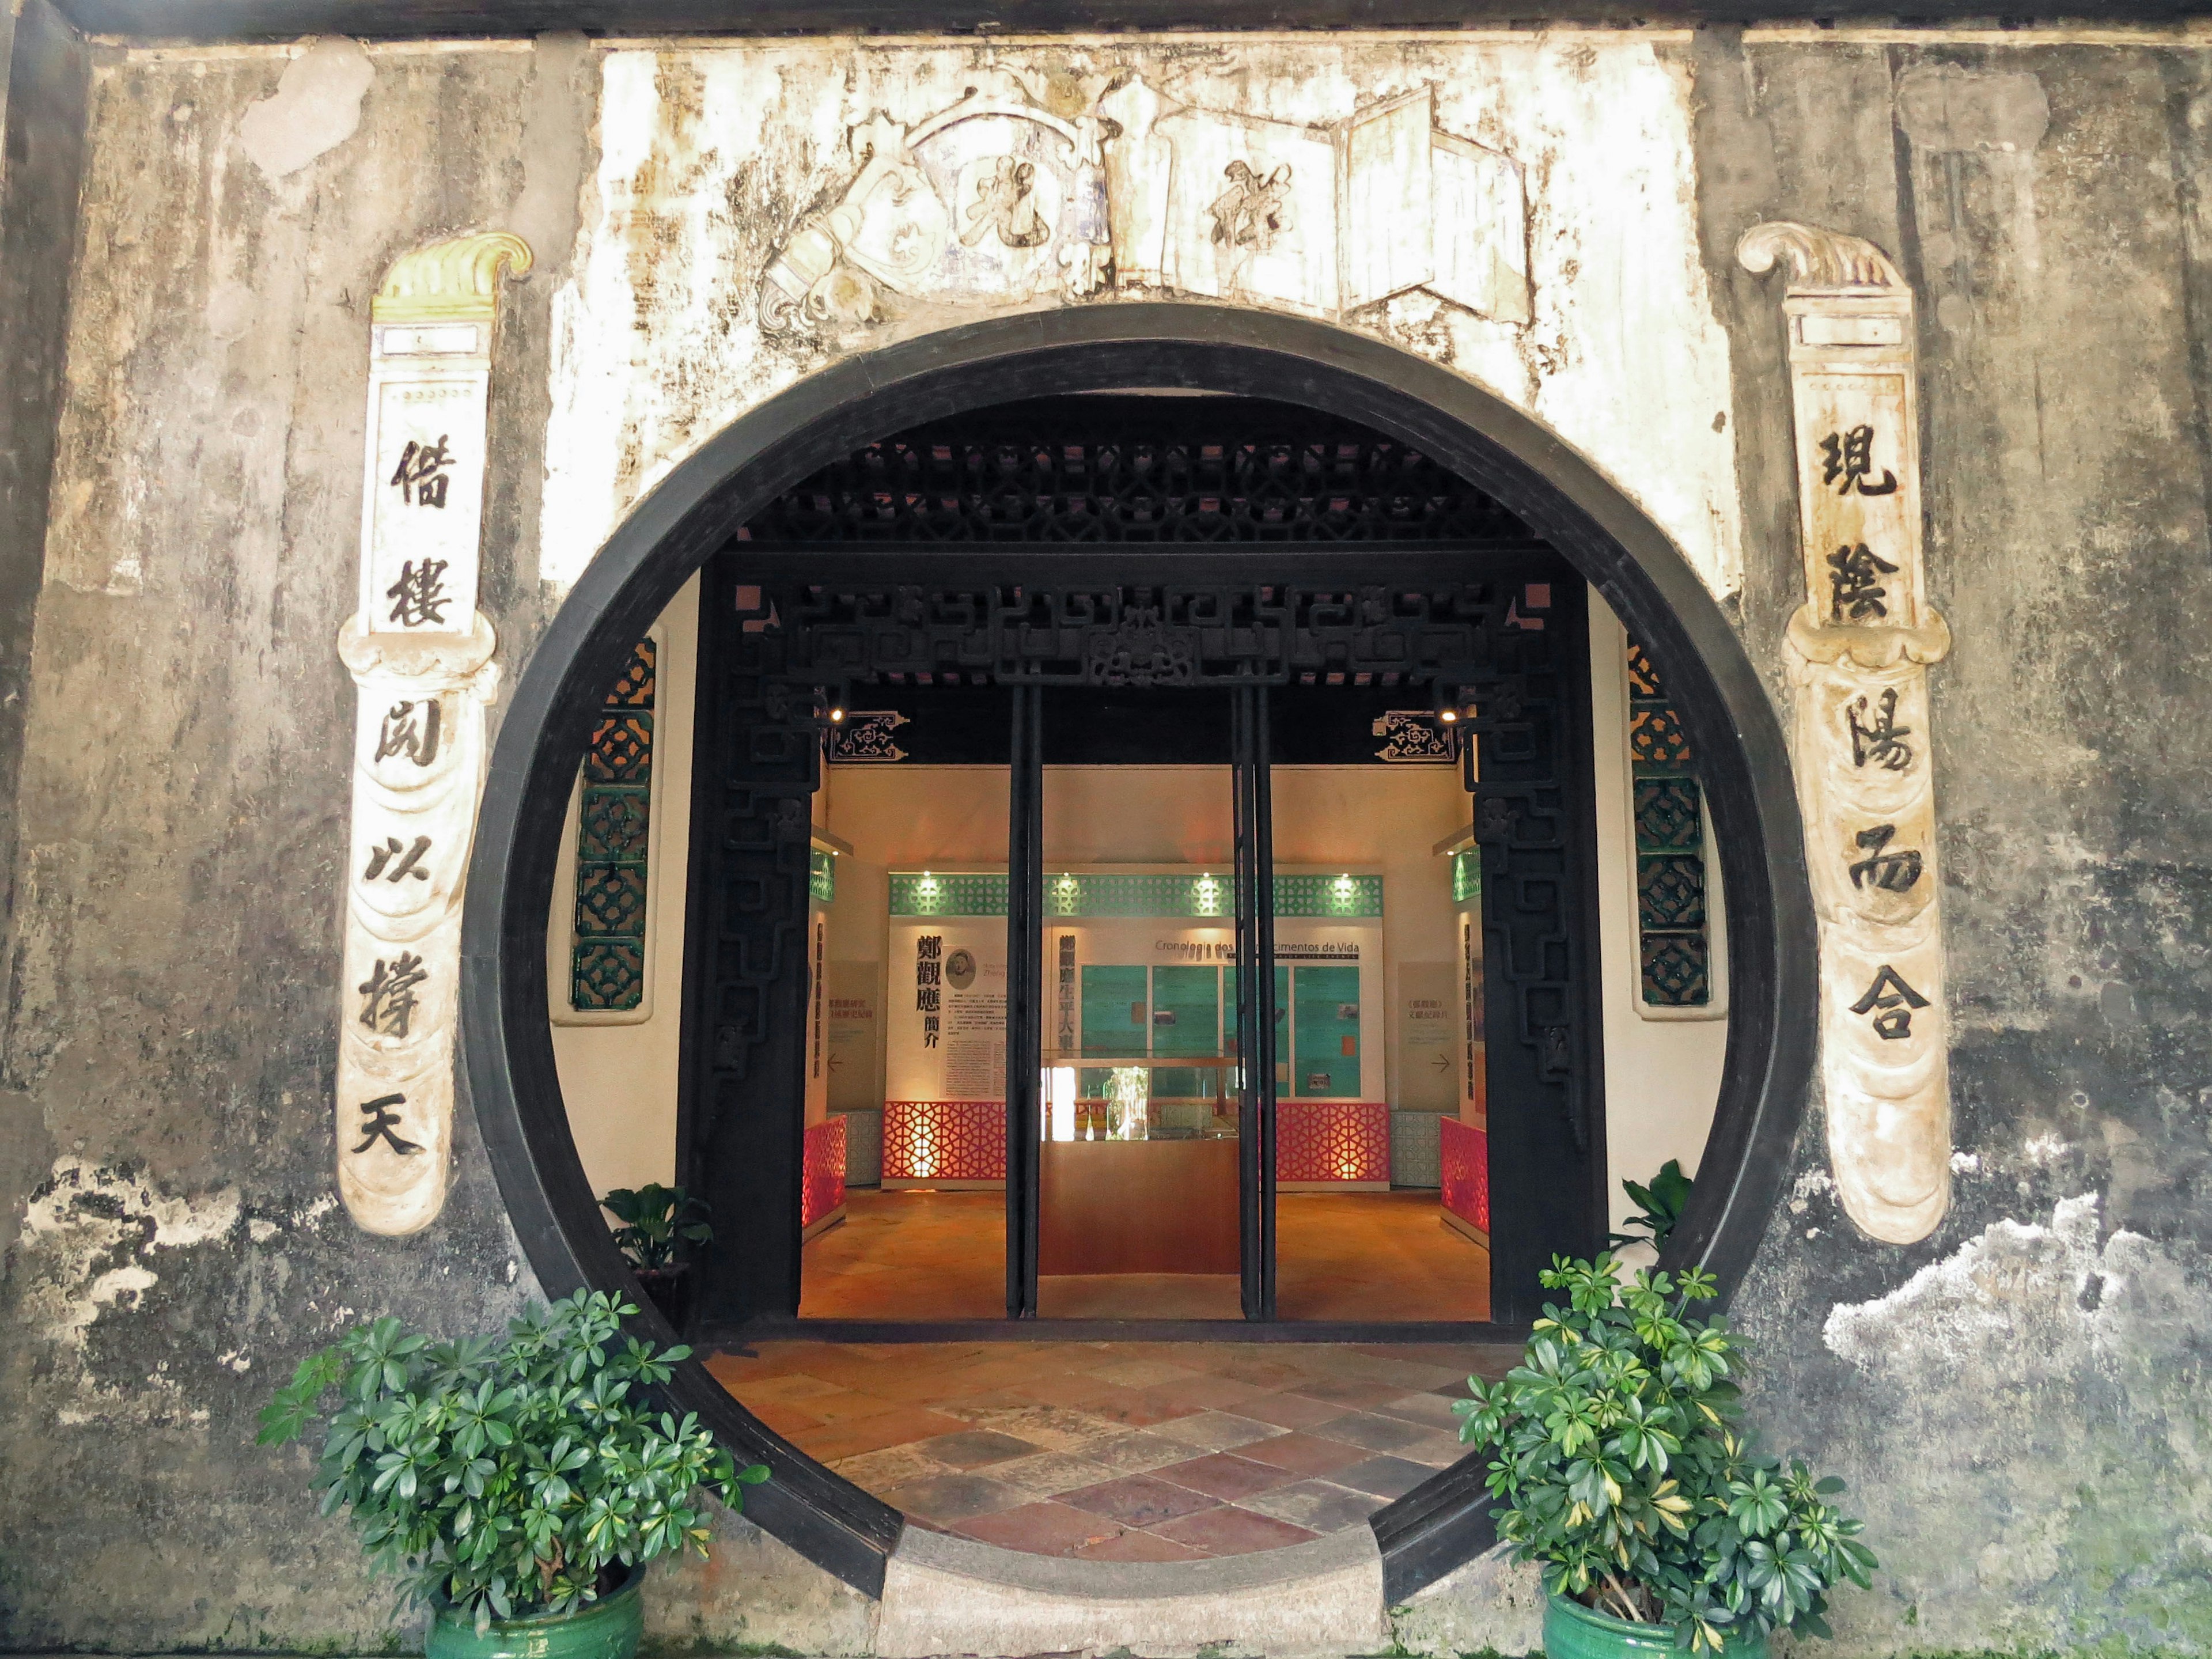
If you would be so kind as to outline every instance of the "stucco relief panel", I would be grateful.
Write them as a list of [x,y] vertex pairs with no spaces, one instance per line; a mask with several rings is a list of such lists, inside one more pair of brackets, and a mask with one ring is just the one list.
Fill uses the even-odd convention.
[[613,49],[605,63],[599,170],[588,185],[573,275],[555,298],[556,347],[541,570],[557,586],[570,584],[624,513],[656,480],[731,419],[835,357],[975,317],[1026,308],[1196,296],[1319,316],[1385,337],[1453,368],[1542,419],[1616,478],[1670,532],[1717,594],[1735,589],[1740,565],[1726,337],[1712,314],[1696,240],[1686,74],[1644,42],[1594,37],[1541,41],[1097,42],[978,51],[922,46]]

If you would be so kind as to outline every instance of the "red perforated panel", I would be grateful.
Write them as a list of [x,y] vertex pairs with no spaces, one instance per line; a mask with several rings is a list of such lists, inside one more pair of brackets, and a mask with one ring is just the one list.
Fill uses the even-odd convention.
[[1277,1105],[1277,1180],[1286,1182],[1388,1182],[1390,1177],[1389,1109],[1382,1103],[1328,1101],[1285,1101]]
[[886,1102],[884,1112],[882,1175],[885,1180],[1004,1180],[1006,1170],[1006,1128],[1004,1103],[997,1101]]
[[847,1124],[843,1115],[835,1115],[806,1128],[804,1139],[802,1202],[802,1231],[844,1204],[847,1162]]
[[1490,1200],[1486,1132],[1449,1117],[1440,1121],[1442,1202],[1447,1210],[1486,1236],[1490,1231]]

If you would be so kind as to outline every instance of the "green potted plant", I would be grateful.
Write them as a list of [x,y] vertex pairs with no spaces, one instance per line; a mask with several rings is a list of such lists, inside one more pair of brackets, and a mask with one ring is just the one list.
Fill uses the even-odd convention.
[[[1646,1243],[1662,1251],[1686,1208],[1694,1187],[1693,1179],[1684,1173],[1678,1160],[1669,1158],[1647,1186],[1627,1180],[1621,1182],[1623,1190],[1639,1212],[1625,1221],[1628,1232],[1609,1234],[1607,1243],[1617,1248]],[[1647,1237],[1638,1239],[1633,1232],[1640,1228]]]
[[630,1659],[641,1633],[641,1587],[647,1562],[688,1547],[705,1556],[709,1533],[706,1494],[740,1508],[740,1487],[768,1479],[764,1466],[740,1469],[693,1416],[653,1413],[641,1390],[665,1382],[688,1348],[655,1349],[620,1334],[620,1319],[637,1310],[602,1293],[581,1291],[512,1321],[505,1334],[437,1342],[388,1316],[359,1327],[307,1359],[260,1416],[260,1444],[295,1440],[337,1390],[316,1478],[325,1515],[348,1507],[375,1569],[403,1577],[406,1603],[427,1603],[433,1613],[425,1652],[436,1659]]
[[712,1241],[708,1205],[681,1188],[650,1182],[639,1188],[613,1188],[601,1197],[600,1205],[623,1224],[612,1233],[645,1294],[679,1333],[684,1329],[690,1305],[690,1249]]
[[1826,1593],[1841,1580],[1867,1586],[1876,1560],[1857,1537],[1863,1527],[1827,1502],[1844,1483],[1759,1454],[1739,1419],[1742,1346],[1721,1318],[1689,1317],[1688,1306],[1717,1294],[1710,1274],[1640,1271],[1623,1287],[1609,1254],[1590,1262],[1555,1257],[1541,1284],[1567,1293],[1566,1308],[1548,1304],[1534,1326],[1522,1364],[1495,1385],[1470,1377],[1471,1400],[1457,1402],[1462,1442],[1496,1449],[1488,1475],[1500,1534],[1516,1559],[1540,1563],[1547,1593],[1543,1646],[1548,1659],[1615,1659],[1675,1649],[1762,1659],[1771,1630],[1826,1636]]

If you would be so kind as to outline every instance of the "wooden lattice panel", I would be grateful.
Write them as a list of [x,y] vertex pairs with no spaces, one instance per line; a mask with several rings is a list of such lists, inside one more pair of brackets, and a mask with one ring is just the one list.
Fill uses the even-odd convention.
[[997,1101],[921,1102],[886,1102],[884,1112],[883,1177],[885,1181],[1003,1182],[1006,1173],[1006,1120],[1003,1103]]
[[1334,1101],[1285,1101],[1277,1106],[1276,1171],[1278,1182],[1378,1184],[1387,1186],[1390,1179],[1389,1108],[1382,1103]]

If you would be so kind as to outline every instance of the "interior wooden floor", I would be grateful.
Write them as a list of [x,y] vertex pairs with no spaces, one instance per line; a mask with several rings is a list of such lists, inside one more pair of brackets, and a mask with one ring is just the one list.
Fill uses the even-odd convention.
[[998,1341],[855,1344],[771,1340],[709,1356],[708,1368],[753,1413],[807,1453],[903,1511],[913,1523],[1030,1553],[1105,1560],[1175,1561],[1245,1553],[1296,1544],[1351,1528],[1464,1455],[1452,1408],[1471,1373],[1497,1378],[1520,1358],[1516,1346],[1422,1344]]
[[[1483,1321],[1489,1316],[1488,1251],[1443,1224],[1435,1193],[1416,1192],[1280,1194],[1277,1205],[1278,1316],[1292,1321]],[[848,1219],[805,1246],[800,1317],[926,1322],[1004,1317],[1004,1197],[999,1192],[854,1192],[848,1194]],[[1043,1318],[1234,1318],[1239,1316],[1236,1280],[1194,1275],[1113,1275],[1041,1279],[1038,1308]]]

